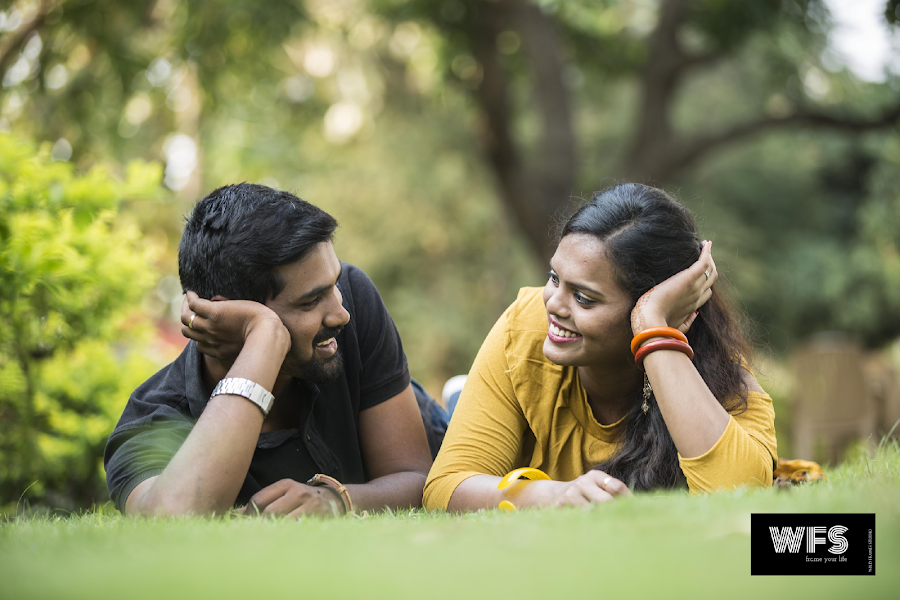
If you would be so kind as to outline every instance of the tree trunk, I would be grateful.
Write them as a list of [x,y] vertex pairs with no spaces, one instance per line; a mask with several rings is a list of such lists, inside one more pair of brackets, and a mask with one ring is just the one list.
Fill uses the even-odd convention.
[[[568,94],[562,79],[564,65],[552,21],[537,8],[523,0],[503,0],[479,5],[477,26],[472,44],[474,53],[483,70],[483,79],[477,94],[484,116],[481,134],[482,144],[496,176],[505,208],[521,228],[540,260],[549,260],[555,247],[551,226],[554,215],[570,196],[574,185],[575,169],[575,153]],[[502,31],[514,28],[520,32],[531,67],[534,96],[542,121],[542,132],[531,161],[525,163],[523,150],[518,146],[511,130],[511,109],[509,99],[509,74],[495,42]]]

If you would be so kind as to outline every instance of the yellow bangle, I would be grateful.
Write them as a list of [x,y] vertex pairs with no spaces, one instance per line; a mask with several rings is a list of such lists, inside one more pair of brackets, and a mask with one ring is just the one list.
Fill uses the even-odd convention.
[[[551,478],[545,473],[538,469],[529,467],[516,469],[503,476],[498,484],[497,489],[502,490],[509,488],[521,478],[532,480],[550,480]],[[517,510],[516,506],[507,500],[503,500],[497,505],[500,510],[509,512]]]

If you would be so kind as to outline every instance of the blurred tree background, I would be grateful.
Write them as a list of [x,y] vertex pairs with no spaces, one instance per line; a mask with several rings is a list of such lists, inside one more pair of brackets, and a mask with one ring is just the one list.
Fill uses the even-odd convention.
[[[245,0],[14,0],[0,11],[0,130],[7,133],[0,169],[0,270],[3,336],[0,340],[0,460],[0,505],[15,502],[32,480],[31,501],[74,508],[105,500],[99,452],[131,388],[178,351],[171,341],[181,301],[174,258],[184,213],[206,192],[222,184],[251,180],[294,192],[339,218],[338,255],[370,273],[398,324],[413,372],[437,396],[446,377],[466,371],[490,326],[523,285],[540,285],[552,246],[552,225],[594,190],[629,179],[666,187],[696,212],[703,234],[715,241],[717,263],[756,325],[757,341],[777,358],[818,331],[845,330],[875,349],[900,336],[900,169],[900,77],[891,71],[867,78],[850,69],[832,45],[832,7],[843,0],[298,0],[262,3]],[[68,278],[55,283],[42,264],[27,244],[54,246]],[[897,22],[897,1],[881,4],[886,25]],[[100,254],[123,263],[114,273],[98,268]],[[123,323],[145,323],[146,339],[121,329]],[[152,180],[152,167],[134,161],[160,164],[159,180]],[[76,311],[62,305],[83,294]],[[53,420],[68,410],[65,427]]]

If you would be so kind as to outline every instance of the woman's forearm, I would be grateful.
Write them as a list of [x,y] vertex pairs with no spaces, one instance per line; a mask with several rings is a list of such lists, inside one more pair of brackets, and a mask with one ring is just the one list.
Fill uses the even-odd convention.
[[644,366],[659,408],[678,451],[685,458],[692,458],[707,453],[722,436],[729,421],[729,415],[710,391],[689,358],[680,352],[668,350],[659,350],[648,355],[644,361]]
[[497,486],[502,478],[490,475],[476,475],[465,480],[454,490],[447,508],[452,512],[462,512],[490,508],[497,508],[501,501],[508,501],[518,508],[541,506],[547,506],[553,504],[560,493],[568,484],[564,482],[543,480],[537,481],[520,480],[505,490],[498,490]]

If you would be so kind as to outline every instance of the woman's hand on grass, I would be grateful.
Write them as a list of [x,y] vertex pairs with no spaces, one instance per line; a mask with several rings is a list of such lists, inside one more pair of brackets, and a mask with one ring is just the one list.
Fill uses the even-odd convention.
[[552,503],[557,506],[578,505],[583,506],[611,501],[616,498],[631,496],[631,491],[623,482],[610,476],[605,472],[597,470],[591,470],[572,481],[567,483],[560,493]]
[[246,340],[254,328],[265,322],[278,328],[284,328],[283,323],[276,313],[266,306],[258,302],[239,300],[229,300],[219,297],[209,300],[201,298],[194,292],[188,291],[183,302],[181,317],[183,335],[195,341],[199,350],[210,357],[233,362],[239,354]]
[[703,245],[700,257],[693,265],[667,279],[641,296],[631,314],[631,323],[634,336],[649,327],[670,326],[678,328],[682,333],[686,333],[697,316],[697,310],[708,301],[712,294],[712,287],[718,276],[711,252],[711,242],[707,241]]

